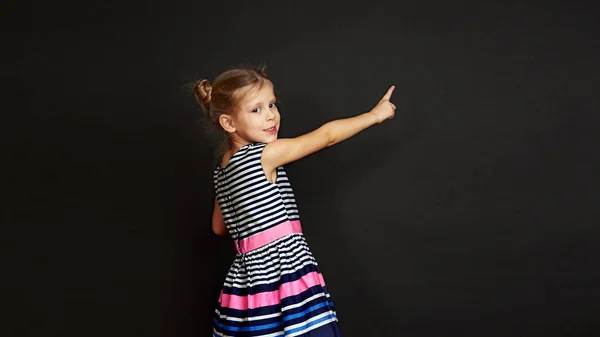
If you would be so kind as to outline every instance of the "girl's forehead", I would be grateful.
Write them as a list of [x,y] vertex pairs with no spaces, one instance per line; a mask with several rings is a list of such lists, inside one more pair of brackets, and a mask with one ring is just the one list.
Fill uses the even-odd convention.
[[270,81],[264,81],[261,87],[255,86],[245,89],[241,94],[241,102],[244,104],[250,104],[257,103],[264,100],[271,100],[274,96],[273,87]]

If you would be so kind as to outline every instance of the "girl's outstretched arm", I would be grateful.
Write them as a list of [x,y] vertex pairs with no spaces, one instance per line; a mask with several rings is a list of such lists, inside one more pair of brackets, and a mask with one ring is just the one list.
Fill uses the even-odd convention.
[[391,86],[383,97],[375,107],[370,111],[354,117],[335,120],[326,123],[317,129],[313,131],[295,138],[286,138],[278,139],[266,145],[263,151],[262,158],[263,169],[269,178],[273,171],[279,166],[295,161],[329,146],[336,144],[351,137],[369,127],[382,122],[393,117],[395,113],[395,105],[389,101],[395,87]]
[[221,212],[220,207],[216,199],[215,198],[215,203],[213,211],[212,220],[212,229],[215,234],[219,236],[227,236],[228,232]]

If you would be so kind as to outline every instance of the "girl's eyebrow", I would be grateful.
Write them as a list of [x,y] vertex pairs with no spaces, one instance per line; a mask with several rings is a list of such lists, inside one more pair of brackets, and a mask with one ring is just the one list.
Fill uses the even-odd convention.
[[[248,105],[250,106],[254,106],[259,104],[263,102],[262,101],[257,99],[257,100],[253,101]],[[274,96],[268,101],[275,101],[277,100],[275,96]]]

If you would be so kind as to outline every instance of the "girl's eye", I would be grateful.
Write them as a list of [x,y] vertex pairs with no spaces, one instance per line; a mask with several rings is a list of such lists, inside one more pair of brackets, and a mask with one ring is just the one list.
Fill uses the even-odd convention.
[[[252,112],[258,113],[261,112],[262,109],[259,107],[257,107],[253,109]],[[269,106],[269,108],[276,108],[276,103],[270,103]]]

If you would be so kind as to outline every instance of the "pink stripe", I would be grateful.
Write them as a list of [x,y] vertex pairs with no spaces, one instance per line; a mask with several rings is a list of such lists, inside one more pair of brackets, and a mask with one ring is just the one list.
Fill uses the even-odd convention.
[[[291,221],[287,221],[276,226],[261,232],[253,236],[240,240],[241,253],[245,253],[270,243],[280,238],[290,234],[302,232],[301,224],[299,220],[295,220]],[[234,242],[238,250],[237,245],[238,244]]]
[[221,292],[219,299],[220,304],[222,307],[241,310],[246,310],[266,306],[275,305],[280,303],[282,299],[290,296],[294,296],[299,294],[311,287],[317,285],[325,286],[324,280],[321,274],[317,272],[310,272],[299,279],[295,281],[282,284],[279,290],[268,292],[258,293],[253,295],[241,296],[230,294],[224,294]]

